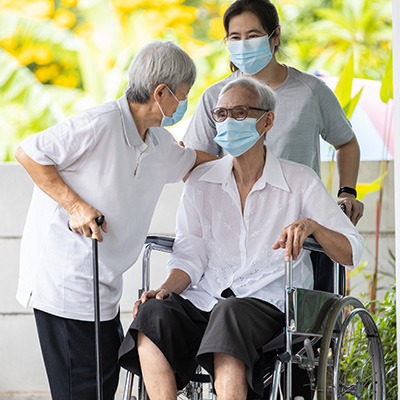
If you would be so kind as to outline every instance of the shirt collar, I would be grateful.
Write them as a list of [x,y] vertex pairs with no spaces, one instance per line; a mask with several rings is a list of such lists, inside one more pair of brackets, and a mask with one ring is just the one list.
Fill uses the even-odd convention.
[[[130,110],[128,101],[125,94],[116,101],[119,107],[122,115],[123,124],[125,137],[127,142],[130,147],[143,145],[144,143],[142,139],[139,134],[133,118]],[[147,136],[150,136],[151,140],[156,147],[159,143],[156,137],[153,132],[149,128]]]
[[[277,188],[290,192],[290,190],[285,178],[279,159],[274,154],[267,150],[266,160],[263,171],[263,174],[254,186],[254,189],[262,190],[267,183]],[[233,157],[229,154],[217,161],[216,161],[214,165],[200,177],[199,181],[205,181],[213,183],[226,184],[232,175]]]

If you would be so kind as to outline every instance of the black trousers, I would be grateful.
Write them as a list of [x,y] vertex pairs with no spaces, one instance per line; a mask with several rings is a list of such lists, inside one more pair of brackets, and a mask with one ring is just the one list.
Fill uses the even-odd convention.
[[189,301],[173,293],[163,300],[150,299],[140,306],[139,313],[131,325],[121,347],[119,361],[122,366],[141,376],[140,362],[136,345],[137,333],[141,332],[149,338],[163,353],[175,373],[178,390],[183,388],[189,381],[193,374],[198,363],[214,377],[214,353],[224,353],[232,356],[242,361],[245,366],[249,392],[248,399],[259,399],[263,393],[263,361],[262,346],[283,329],[284,323],[284,314],[274,306],[264,301],[252,298],[239,298],[233,297],[220,301],[209,313],[200,310]]
[[[39,339],[48,379],[53,400],[96,400],[96,362],[95,355],[94,322],[81,321],[63,318],[35,309],[34,312]],[[113,320],[102,322],[100,329],[101,339],[104,400],[113,400],[117,388],[119,379],[118,350],[123,338],[123,331],[120,321],[119,314]]]

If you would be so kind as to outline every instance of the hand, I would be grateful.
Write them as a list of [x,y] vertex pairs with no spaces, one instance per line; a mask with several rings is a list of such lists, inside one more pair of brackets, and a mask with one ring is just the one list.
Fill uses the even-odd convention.
[[285,261],[289,261],[291,255],[294,261],[296,260],[302,249],[303,244],[306,238],[312,234],[315,230],[316,222],[310,219],[301,219],[286,227],[282,229],[280,237],[276,243],[271,248],[275,250],[281,248],[286,248],[285,257]]
[[338,199],[338,205],[342,205],[342,203],[345,207],[345,212],[346,214],[355,226],[363,215],[364,209],[364,204],[355,198],[351,196],[343,196]]
[[[102,213],[87,203],[81,201],[73,206],[70,210],[70,218],[69,225],[71,230],[75,233],[82,234],[87,237],[91,237],[93,233],[99,242],[103,242],[103,239],[100,228],[97,224],[96,219],[102,215]],[[107,224],[105,220],[101,226],[101,229],[107,234]]]
[[160,300],[162,300],[166,298],[169,294],[166,289],[159,289],[155,290],[152,290],[144,292],[140,298],[140,299],[135,302],[134,307],[133,317],[134,319],[138,315],[139,307],[141,304],[145,303],[148,299],[153,298]]

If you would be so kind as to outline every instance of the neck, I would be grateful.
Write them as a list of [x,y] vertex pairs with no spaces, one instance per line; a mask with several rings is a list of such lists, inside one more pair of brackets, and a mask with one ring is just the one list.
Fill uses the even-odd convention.
[[254,184],[262,175],[265,163],[266,155],[266,149],[264,146],[264,136],[262,136],[256,144],[249,150],[242,155],[234,158],[233,163],[233,171],[237,184],[243,186],[249,187],[251,188]]
[[260,71],[257,74],[253,75],[254,78],[270,87],[271,89],[275,89],[283,83],[287,76],[287,68],[283,65],[277,62],[274,54],[271,60],[266,67],[265,67]]
[[160,112],[158,108],[156,109],[153,107],[155,106],[148,102],[144,104],[134,103],[129,103],[130,111],[134,121],[139,134],[143,141],[145,141],[147,132],[150,127],[156,127],[160,126]]

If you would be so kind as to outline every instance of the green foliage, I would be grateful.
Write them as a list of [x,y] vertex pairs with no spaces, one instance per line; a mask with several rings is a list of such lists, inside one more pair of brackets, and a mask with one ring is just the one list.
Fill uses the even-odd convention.
[[308,38],[317,42],[317,48],[324,49],[320,56],[315,60],[314,67],[327,69],[334,75],[338,74],[351,51],[354,53],[356,77],[370,79],[381,80],[390,52],[392,35],[391,28],[391,3],[374,0],[335,0],[333,8],[323,8],[318,10],[317,14],[320,20],[316,21],[309,31]]
[[353,80],[354,76],[354,68],[353,53],[351,52],[348,60],[339,78],[339,80],[334,92],[346,115],[348,119],[350,119],[357,104],[361,95],[363,88],[353,97],[351,97],[351,93]]
[[388,103],[389,99],[393,99],[393,69],[392,56],[392,52],[391,52],[389,61],[388,61],[382,81],[382,84],[380,93],[380,97],[383,103]]
[[[378,329],[382,344],[384,357],[387,397],[388,400],[393,400],[397,399],[397,391],[398,387],[397,376],[397,357],[396,304],[396,288],[394,285],[391,290],[387,291],[383,301],[375,301],[377,313],[373,316]],[[361,319],[358,319],[355,325],[349,332],[349,336],[345,338],[341,361],[341,369],[344,376],[343,377],[347,376],[347,380],[355,385],[358,383],[358,379],[362,378],[363,396],[356,399],[368,400],[373,389],[372,372],[371,364],[365,358],[370,352],[368,346],[368,340]],[[366,308],[370,305],[366,303]],[[359,371],[355,375],[354,371]],[[354,398],[350,396],[348,398]]]
[[388,400],[397,399],[398,391],[398,383],[397,376],[398,372],[397,355],[397,345],[396,304],[396,287],[394,284],[391,290],[387,291],[383,301],[377,301],[377,313],[374,317],[376,324],[377,324],[382,342],[384,353],[386,378],[387,396]]
[[[92,0],[88,2],[73,0],[20,0],[16,2],[6,2],[7,9],[0,8],[0,118],[8,128],[1,138],[0,160],[12,160],[16,144],[28,135],[46,128],[63,118],[88,107],[120,96],[127,82],[127,70],[131,59],[143,44],[155,39],[176,40],[194,59],[198,69],[198,79],[190,93],[188,115],[192,114],[204,89],[229,74],[229,55],[223,40],[222,14],[229,3],[224,0],[160,0],[156,2],[148,0]],[[333,75],[339,75],[352,52],[354,56],[354,77],[382,78],[390,55],[391,41],[391,27],[390,0],[276,0],[282,27],[282,43],[278,58],[282,61],[307,71],[323,68]],[[346,93],[344,107],[347,115],[351,115],[360,94],[350,100]],[[388,71],[382,88],[384,99],[390,94],[390,76]],[[342,81],[344,87],[349,88],[349,77]]]

